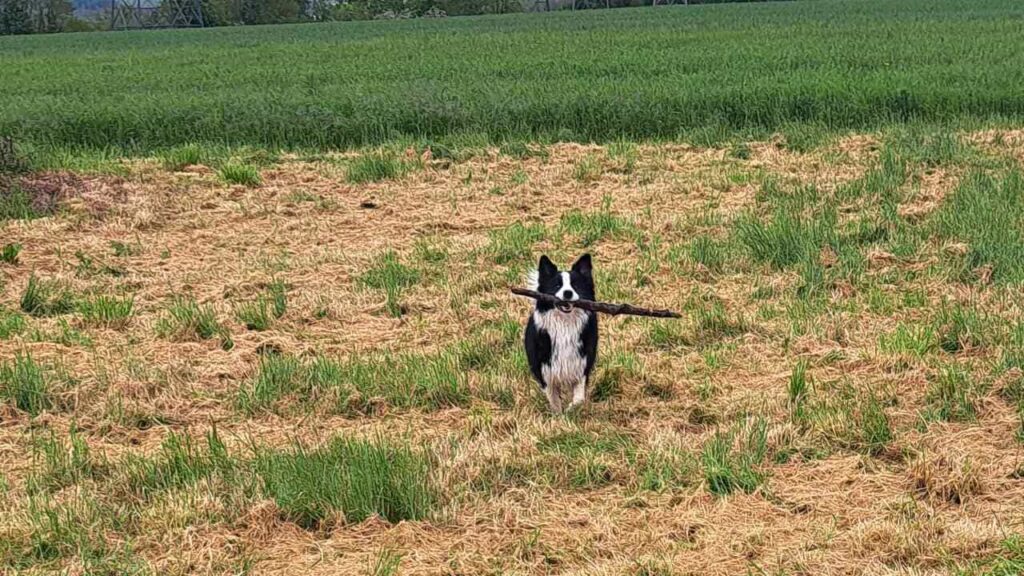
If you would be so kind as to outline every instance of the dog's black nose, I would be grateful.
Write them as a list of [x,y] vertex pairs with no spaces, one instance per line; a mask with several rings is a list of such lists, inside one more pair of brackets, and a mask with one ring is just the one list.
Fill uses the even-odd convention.
[[569,290],[566,290],[562,292],[561,298],[564,300],[568,300],[572,299],[573,295],[573,292]]

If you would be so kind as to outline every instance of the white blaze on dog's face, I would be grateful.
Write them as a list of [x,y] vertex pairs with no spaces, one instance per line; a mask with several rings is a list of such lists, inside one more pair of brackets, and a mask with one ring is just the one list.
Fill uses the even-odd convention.
[[[542,293],[554,295],[564,301],[574,301],[583,299],[593,300],[595,296],[591,259],[589,255],[583,255],[572,267],[569,271],[561,271],[545,256],[541,257],[536,271],[531,271],[527,278],[528,288]],[[550,304],[538,302],[537,307],[539,311],[546,311],[554,307]],[[559,312],[567,313],[571,311],[572,307],[568,305],[558,305]]]

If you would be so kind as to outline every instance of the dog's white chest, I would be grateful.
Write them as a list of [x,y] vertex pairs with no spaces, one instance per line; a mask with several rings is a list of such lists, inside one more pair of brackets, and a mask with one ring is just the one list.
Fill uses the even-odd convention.
[[543,378],[549,385],[576,384],[584,378],[586,366],[586,359],[582,353],[582,334],[587,322],[587,314],[581,310],[575,309],[568,313],[562,313],[555,310],[544,312],[534,312],[534,321],[537,327],[547,333],[551,341],[551,357],[549,362],[541,367]]

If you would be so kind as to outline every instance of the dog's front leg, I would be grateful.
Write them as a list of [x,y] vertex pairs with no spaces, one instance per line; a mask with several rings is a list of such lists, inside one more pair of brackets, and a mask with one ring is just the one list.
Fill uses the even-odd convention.
[[562,401],[559,387],[553,384],[548,384],[544,390],[546,396],[551,410],[555,414],[560,414],[562,411]]
[[574,384],[572,401],[569,407],[569,410],[575,409],[583,404],[586,398],[586,389],[587,379],[586,377],[582,377]]

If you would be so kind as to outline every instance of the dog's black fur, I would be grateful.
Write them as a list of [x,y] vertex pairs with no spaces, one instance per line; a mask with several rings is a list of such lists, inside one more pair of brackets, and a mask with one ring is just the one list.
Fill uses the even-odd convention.
[[[545,394],[553,411],[561,412],[561,390],[569,385],[573,388],[572,409],[585,400],[587,384],[597,359],[598,341],[598,321],[596,313],[567,306],[558,306],[538,301],[525,329],[525,349],[531,372]],[[547,256],[541,256],[535,276],[530,277],[531,288],[543,293],[551,294],[568,301],[583,299],[592,300],[596,298],[591,257],[586,253],[577,260],[569,271],[560,271]]]

